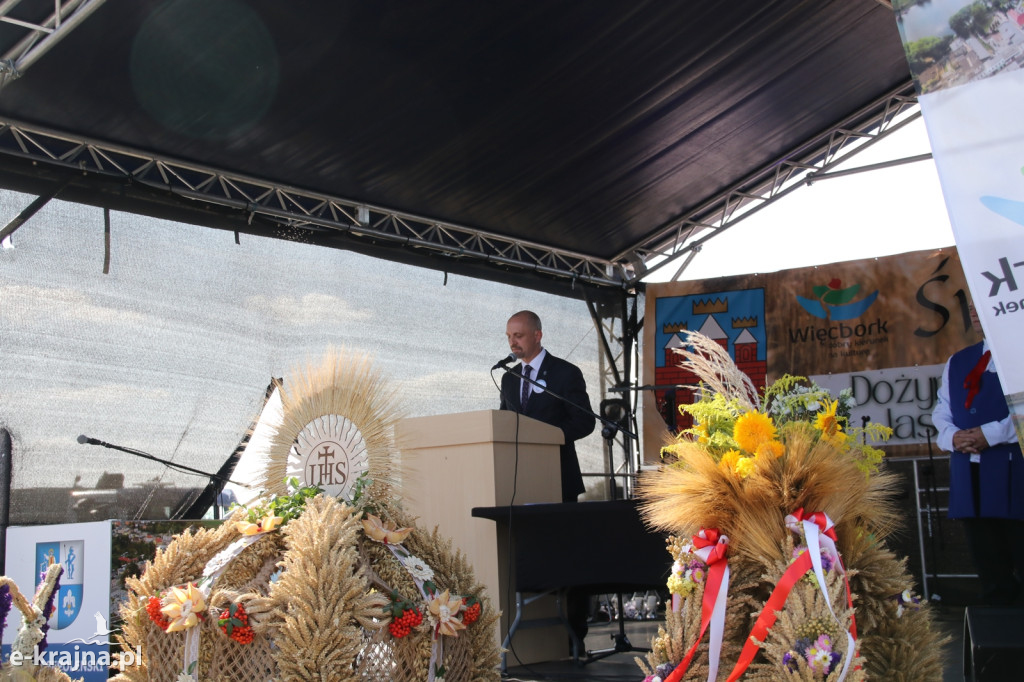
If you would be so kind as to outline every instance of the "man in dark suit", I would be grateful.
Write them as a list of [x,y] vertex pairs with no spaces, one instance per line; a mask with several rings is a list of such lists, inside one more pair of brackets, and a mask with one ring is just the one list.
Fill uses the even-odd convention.
[[[593,415],[585,381],[579,368],[567,361],[553,356],[541,346],[542,328],[540,317],[530,311],[519,311],[507,321],[506,334],[510,349],[517,359],[523,361],[519,371],[541,385],[533,385],[509,371],[502,377],[500,410],[513,410],[532,418],[561,428],[565,437],[565,443],[560,450],[562,502],[576,502],[584,487],[574,442],[594,431],[596,421]],[[548,389],[569,402],[560,399],[548,393]]]
[[[506,334],[510,349],[517,359],[521,360],[520,373],[537,382],[540,386],[532,384],[511,371],[502,376],[500,409],[516,411],[527,416],[558,427],[563,431],[565,442],[560,449],[562,501],[575,503],[584,486],[574,441],[589,435],[595,428],[596,420],[593,415],[585,381],[579,368],[567,361],[553,356],[542,347],[542,325],[539,316],[530,311],[519,311],[507,321]],[[582,647],[588,630],[589,599],[585,590],[570,587],[566,594],[566,617],[574,638],[573,647]],[[547,390],[564,399],[557,398]]]

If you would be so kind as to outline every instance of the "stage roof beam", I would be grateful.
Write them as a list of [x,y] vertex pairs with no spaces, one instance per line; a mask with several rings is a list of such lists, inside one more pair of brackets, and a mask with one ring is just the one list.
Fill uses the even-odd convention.
[[834,173],[832,169],[921,116],[911,82],[907,83],[865,107],[833,128],[822,133],[789,155],[751,174],[745,179],[692,211],[657,230],[646,240],[631,250],[622,253],[612,260],[643,264],[636,268],[631,285],[659,269],[683,257],[688,258],[674,275],[674,281],[680,277],[696,251],[706,242],[762,208],[817,179],[823,179]]
[[49,16],[38,22],[23,19],[12,16],[12,12],[20,5],[20,0],[4,0],[0,5],[0,22],[25,29],[25,35],[0,58],[0,89],[12,80],[16,79],[100,7],[106,0],[54,0],[54,10]]
[[0,153],[85,173],[98,173],[186,198],[273,220],[286,228],[303,231],[331,230],[345,232],[353,238],[391,242],[412,248],[430,250],[446,256],[516,268],[599,287],[623,288],[624,266],[582,254],[397,211],[229,173],[100,142],[0,119]]
[[548,278],[606,289],[630,290],[638,286],[644,276],[678,260],[685,259],[673,278],[678,279],[702,244],[756,211],[811,182],[843,171],[830,170],[921,116],[910,84],[880,99],[782,159],[754,173],[689,214],[656,231],[637,246],[609,260],[481,230],[266,181],[12,121],[0,119],[0,153],[85,174],[96,173],[134,185],[201,202],[252,220],[255,216],[297,233],[340,233],[355,241],[390,244],[467,262],[531,272]]

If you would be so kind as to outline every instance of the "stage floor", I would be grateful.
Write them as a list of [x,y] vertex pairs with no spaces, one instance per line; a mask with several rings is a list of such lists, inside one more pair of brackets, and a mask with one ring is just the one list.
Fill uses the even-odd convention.
[[[510,668],[506,680],[515,682],[641,682],[643,677],[633,658],[644,656],[644,652],[617,653],[582,667],[576,667],[570,659],[533,664],[528,667]],[[963,639],[964,607],[936,607],[936,624],[952,638],[946,648],[944,671],[942,682],[960,682],[964,680],[962,659],[963,653]],[[632,645],[638,647],[646,647],[657,630],[661,620],[627,621],[625,628],[626,635]],[[586,641],[587,649],[592,651],[613,647],[612,635],[619,633],[617,624],[591,624]]]

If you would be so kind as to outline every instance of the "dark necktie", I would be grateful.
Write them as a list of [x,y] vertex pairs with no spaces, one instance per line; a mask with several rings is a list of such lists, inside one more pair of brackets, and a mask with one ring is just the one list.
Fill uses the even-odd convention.
[[523,374],[525,378],[522,383],[521,398],[521,408],[525,409],[528,400],[530,395],[530,385],[529,380],[532,368],[531,366],[524,364],[523,367]]

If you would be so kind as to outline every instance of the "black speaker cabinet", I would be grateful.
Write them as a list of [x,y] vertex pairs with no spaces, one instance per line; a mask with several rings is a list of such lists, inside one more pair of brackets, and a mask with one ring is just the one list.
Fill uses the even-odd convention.
[[1000,682],[1021,679],[1021,662],[1024,658],[1024,608],[983,607],[971,606],[965,610],[964,639],[964,677],[967,682]]

